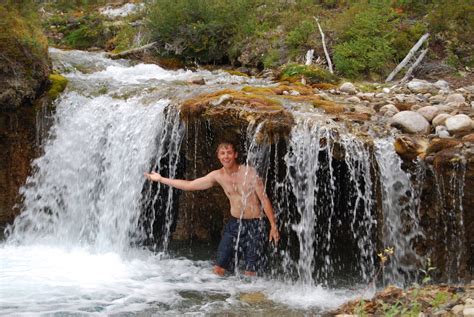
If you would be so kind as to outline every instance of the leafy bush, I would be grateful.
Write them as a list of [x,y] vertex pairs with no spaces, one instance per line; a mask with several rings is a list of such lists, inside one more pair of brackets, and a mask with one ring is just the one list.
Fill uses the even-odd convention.
[[[347,27],[340,37],[340,43],[334,47],[334,62],[338,71],[345,76],[350,77],[355,77],[373,72],[378,73],[384,73],[388,65],[393,64],[395,51],[391,44],[391,40],[395,29],[393,25],[396,18],[388,8],[383,6],[361,6],[350,24],[345,26]],[[347,11],[351,13],[354,11]]]
[[80,49],[84,49],[89,48],[93,46],[100,47],[104,47],[107,39],[107,31],[103,24],[102,18],[96,15],[89,15],[82,18],[79,23],[79,27],[71,31],[65,36],[64,41],[70,46],[74,48]]
[[155,0],[150,7],[148,18],[153,40],[157,41],[164,52],[179,55],[203,63],[222,62],[229,58],[229,50],[236,35],[240,32],[252,30],[248,22],[251,18],[249,12],[255,1],[247,0],[228,1],[224,0]]
[[287,80],[291,82],[296,80],[300,80],[303,76],[309,84],[319,83],[334,83],[338,82],[338,77],[332,74],[328,71],[319,67],[312,65],[308,66],[299,64],[289,64],[284,67],[281,72],[280,77],[281,80]]

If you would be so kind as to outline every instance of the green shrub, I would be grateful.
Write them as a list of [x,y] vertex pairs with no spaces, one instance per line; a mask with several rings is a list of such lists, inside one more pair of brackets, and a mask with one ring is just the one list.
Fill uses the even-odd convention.
[[[388,7],[384,6],[361,6],[354,9],[360,10],[353,17],[352,22],[347,25],[340,38],[340,43],[334,46],[334,63],[338,71],[345,76],[350,77],[355,77],[373,72],[380,74],[385,72],[390,65],[393,64],[395,51],[391,45],[391,41],[395,29],[396,17]],[[355,11],[347,11],[352,14]]]
[[229,58],[230,50],[233,40],[239,33],[254,30],[246,21],[252,20],[250,16],[251,8],[255,2],[251,0],[238,0],[234,1],[222,0],[155,0],[150,6],[148,18],[152,39],[158,42],[159,46],[163,51],[203,63],[222,62]]
[[310,37],[315,30],[315,26],[313,22],[306,20],[296,26],[292,31],[288,32],[286,39],[286,44],[291,48],[299,48],[306,45]]
[[300,80],[303,76],[309,84],[319,83],[338,83],[338,77],[332,74],[328,71],[319,67],[312,65],[308,66],[299,64],[289,64],[284,67],[281,72],[280,77],[281,80],[286,80],[290,81]]
[[64,38],[64,42],[68,45],[73,48],[80,49],[84,49],[89,48],[95,46],[104,48],[108,37],[106,33],[107,31],[103,24],[103,19],[99,16],[94,14],[92,15],[85,16],[79,20],[79,28],[68,30],[69,32]]

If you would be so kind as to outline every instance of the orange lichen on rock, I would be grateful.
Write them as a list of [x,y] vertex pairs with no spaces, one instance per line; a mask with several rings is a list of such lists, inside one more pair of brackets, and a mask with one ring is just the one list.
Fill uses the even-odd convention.
[[429,145],[426,151],[427,154],[436,153],[445,149],[455,147],[461,144],[461,141],[452,139],[434,139]]
[[276,140],[281,136],[287,136],[290,132],[294,122],[293,117],[278,101],[271,99],[266,96],[247,92],[228,89],[224,89],[213,93],[201,95],[187,100],[181,105],[180,110],[181,117],[187,122],[205,120],[218,127],[223,131],[230,127],[244,127],[250,124],[255,124],[264,123],[264,126],[260,140],[267,140],[271,141]]
[[334,114],[346,112],[346,108],[343,106],[338,104],[331,101],[321,100],[314,100],[313,102],[313,106],[317,108],[323,109],[326,113],[330,114]]
[[336,85],[328,83],[315,83],[317,84],[312,84],[312,87],[315,88],[322,90],[326,90],[335,89],[338,87]]

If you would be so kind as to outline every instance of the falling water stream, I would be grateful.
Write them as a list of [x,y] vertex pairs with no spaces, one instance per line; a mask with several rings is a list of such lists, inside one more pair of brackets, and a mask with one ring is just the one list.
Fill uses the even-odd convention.
[[[270,314],[326,311],[359,294],[351,290],[325,287],[308,275],[312,261],[301,257],[297,265],[300,278],[312,282],[300,284],[285,278],[262,277],[250,280],[243,279],[238,275],[221,278],[212,274],[212,259],[196,252],[190,258],[180,254],[178,250],[168,252],[170,226],[165,228],[162,247],[145,248],[140,245],[153,231],[146,229],[160,219],[151,219],[143,225],[139,216],[145,200],[161,205],[161,216],[169,219],[172,207],[173,191],[168,187],[159,189],[164,195],[156,196],[145,182],[143,172],[166,166],[171,177],[176,176],[179,152],[184,131],[176,110],[169,106],[173,100],[196,92],[185,81],[197,75],[205,78],[207,85],[203,89],[259,83],[258,79],[247,79],[220,72],[167,71],[157,66],[110,60],[102,54],[51,49],[55,67],[69,79],[68,90],[57,100],[52,126],[44,143],[43,155],[33,162],[33,172],[21,190],[23,198],[22,213],[7,230],[7,239],[0,244],[0,315],[17,315],[55,314],[62,315],[89,314],[152,313],[163,314],[240,312],[259,311]],[[298,210],[303,216],[300,223],[295,227],[302,242],[311,241],[311,230],[303,226],[314,217],[305,215],[305,204],[313,204],[309,201],[297,203]],[[251,304],[243,299],[244,294],[262,293],[265,299]],[[258,164],[261,155],[248,158]],[[315,184],[309,184],[309,188],[300,190],[315,190]],[[325,233],[330,240],[331,229],[327,228]],[[328,259],[326,270],[332,265]]]

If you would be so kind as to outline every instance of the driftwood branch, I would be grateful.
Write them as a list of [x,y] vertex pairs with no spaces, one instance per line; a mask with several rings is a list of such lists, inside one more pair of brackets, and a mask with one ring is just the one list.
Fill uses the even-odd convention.
[[334,73],[332,65],[332,62],[326,47],[325,38],[325,36],[320,25],[318,18],[314,17],[313,17],[315,20],[317,24],[321,35],[323,47],[325,54],[326,59],[328,64],[329,70],[332,74]]
[[115,54],[108,54],[108,56],[112,59],[116,59],[125,58],[131,55],[138,54],[136,53],[141,53],[153,47],[157,44],[156,42],[152,42],[143,46],[131,49]]
[[424,49],[420,54],[416,60],[412,65],[407,71],[405,75],[401,81],[403,82],[407,80],[410,76],[412,73],[420,63],[427,53],[428,51],[428,49]]
[[425,33],[411,49],[404,59],[400,63],[389,75],[386,79],[385,82],[389,82],[393,80],[393,79],[396,75],[412,58],[415,54],[416,52],[428,38],[429,37],[429,33]]

